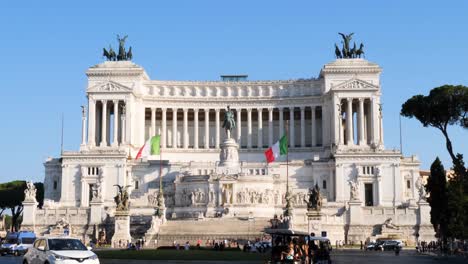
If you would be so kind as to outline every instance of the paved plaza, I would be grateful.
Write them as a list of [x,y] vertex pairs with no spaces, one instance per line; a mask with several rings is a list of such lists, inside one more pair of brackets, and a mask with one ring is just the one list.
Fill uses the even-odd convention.
[[[438,257],[434,256],[417,254],[415,251],[403,251],[399,256],[395,256],[393,252],[364,252],[357,250],[341,250],[333,252],[333,263],[343,264],[360,263],[358,264],[369,263],[387,264],[406,263],[416,264],[445,263],[452,263],[456,264],[467,263],[467,259],[451,257]],[[180,261],[174,260],[170,261],[158,260],[139,261],[135,260],[101,260],[101,263],[106,264],[116,263],[117,264],[121,263],[130,264],[141,264],[152,263],[156,264],[161,263],[175,264],[184,263],[198,264],[205,263],[219,263],[223,264],[234,263],[242,263],[246,264],[255,263],[261,263],[249,261],[243,262],[238,261],[234,262],[229,260],[223,261]],[[6,257],[0,257],[0,264],[22,264],[22,257],[4,256]]]

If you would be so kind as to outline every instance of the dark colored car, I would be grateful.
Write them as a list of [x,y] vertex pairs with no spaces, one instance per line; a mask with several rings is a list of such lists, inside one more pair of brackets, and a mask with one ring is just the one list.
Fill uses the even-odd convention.
[[394,251],[397,247],[400,251],[402,247],[402,244],[398,241],[386,241],[382,246],[384,251]]
[[377,241],[375,244],[373,249],[377,251],[382,251],[383,249],[383,245],[384,245],[386,241],[382,241],[384,240],[380,241]]

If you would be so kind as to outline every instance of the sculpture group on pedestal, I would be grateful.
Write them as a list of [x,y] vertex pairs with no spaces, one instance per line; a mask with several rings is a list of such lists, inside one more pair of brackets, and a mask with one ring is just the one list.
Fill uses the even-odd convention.
[[310,210],[320,211],[322,207],[322,198],[318,184],[316,183],[314,187],[309,189],[309,197],[308,201],[304,201],[307,203],[307,209]]
[[117,55],[110,45],[108,50],[107,51],[104,47],[103,50],[103,56],[105,56],[108,61],[124,61],[131,60],[133,55],[132,54],[132,47],[129,48],[128,53],[125,49],[125,42],[128,36],[126,36],[122,38],[121,39],[119,35],[117,35],[117,39],[119,43],[119,50]]
[[24,201],[36,201],[36,191],[37,193],[36,187],[35,187],[33,182],[32,181],[28,181],[30,182],[27,182],[27,187],[24,192],[25,193],[25,197]]
[[116,211],[128,211],[129,209],[129,200],[128,187],[130,187],[130,185],[125,186],[115,185],[118,189],[118,193],[117,194],[114,198],[114,200],[116,204]]
[[360,58],[364,53],[364,49],[363,51],[364,46],[362,42],[359,47],[358,49],[355,42],[354,43],[353,48],[350,48],[350,42],[352,38],[353,33],[347,35],[342,33],[337,33],[342,36],[343,40],[342,42],[343,46],[341,50],[339,48],[337,44],[335,44],[335,56],[340,59],[344,58],[348,59],[349,58]]

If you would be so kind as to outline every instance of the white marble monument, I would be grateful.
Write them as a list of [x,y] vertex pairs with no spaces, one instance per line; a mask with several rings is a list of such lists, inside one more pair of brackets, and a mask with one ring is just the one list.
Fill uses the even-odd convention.
[[[407,241],[415,241],[416,230],[427,237],[431,235],[428,211],[423,202],[410,207],[411,200],[418,201],[420,196],[416,183],[419,178],[419,161],[415,156],[405,157],[399,151],[386,149],[384,145],[380,74],[382,70],[377,64],[358,58],[334,60],[323,66],[317,78],[289,80],[271,80],[249,81],[241,79],[214,81],[178,81],[150,79],[144,68],[130,61],[107,61],[90,67],[86,73],[88,80],[86,95],[88,103],[82,116],[82,135],[80,149],[76,151],[64,151],[60,158],[49,158],[45,163],[45,207],[34,212],[36,230],[42,231],[65,214],[85,240],[92,232],[86,226],[97,226],[111,236],[113,223],[130,226],[130,230],[125,230],[125,236],[142,237],[150,227],[157,204],[154,199],[161,187],[164,194],[166,223],[160,227],[161,234],[170,230],[172,224],[184,221],[180,236],[207,221],[211,223],[212,230],[206,231],[205,238],[215,238],[216,234],[235,235],[222,221],[240,221],[251,215],[257,224],[281,214],[285,205],[286,162],[283,156],[271,164],[266,163],[264,151],[275,143],[285,132],[285,124],[289,119],[289,175],[295,228],[308,230],[307,206],[305,201],[309,188],[318,183],[325,202],[321,210],[319,231],[326,231],[331,240],[347,240],[348,229],[358,236],[352,239],[364,240],[373,235],[373,228],[391,217]],[[129,187],[130,208],[128,212],[130,220],[122,220],[114,204],[115,184]],[[136,154],[145,141],[153,135],[161,135],[161,155],[135,160]],[[236,127],[227,135],[221,126],[228,104],[233,111]],[[99,184],[99,198],[94,197],[94,188]]]

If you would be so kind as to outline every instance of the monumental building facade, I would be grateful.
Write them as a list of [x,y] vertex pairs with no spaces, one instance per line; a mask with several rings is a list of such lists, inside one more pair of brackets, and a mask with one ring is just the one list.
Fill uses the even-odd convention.
[[[220,81],[174,81],[152,80],[142,67],[130,61],[109,61],[90,67],[87,71],[88,83],[86,91],[88,106],[83,108],[81,145],[78,151],[64,151],[61,157],[45,161],[45,206],[41,209],[31,209],[32,218],[23,224],[45,235],[58,224],[66,223],[74,235],[88,239],[103,231],[110,237],[114,227],[116,185],[129,186],[130,200],[131,233],[134,238],[140,238],[151,225],[151,218],[155,213],[158,192],[162,190],[165,200],[167,227],[161,226],[160,234],[170,236],[172,231],[181,236],[201,227],[197,232],[207,237],[242,236],[244,223],[254,220],[257,224],[249,224],[248,233],[259,232],[275,214],[282,215],[285,204],[286,181],[292,196],[295,228],[325,234],[332,240],[357,241],[389,235],[410,241],[433,238],[428,206],[425,201],[419,174],[419,161],[415,156],[403,157],[400,151],[385,149],[380,76],[382,69],[376,64],[360,58],[336,60],[323,66],[316,79],[249,81],[242,76],[229,76]],[[235,112],[236,126],[230,135],[237,143],[239,164],[226,170],[219,165],[226,134],[221,125],[227,105]],[[307,216],[307,191],[316,184],[320,187],[323,203],[320,220],[312,223]],[[288,165],[284,156],[270,164],[266,163],[264,151],[287,132],[289,139]],[[153,135],[161,135],[161,154],[136,160],[136,155],[141,146]],[[240,229],[234,230],[229,225],[238,225]],[[204,223],[211,227],[202,231]]]

